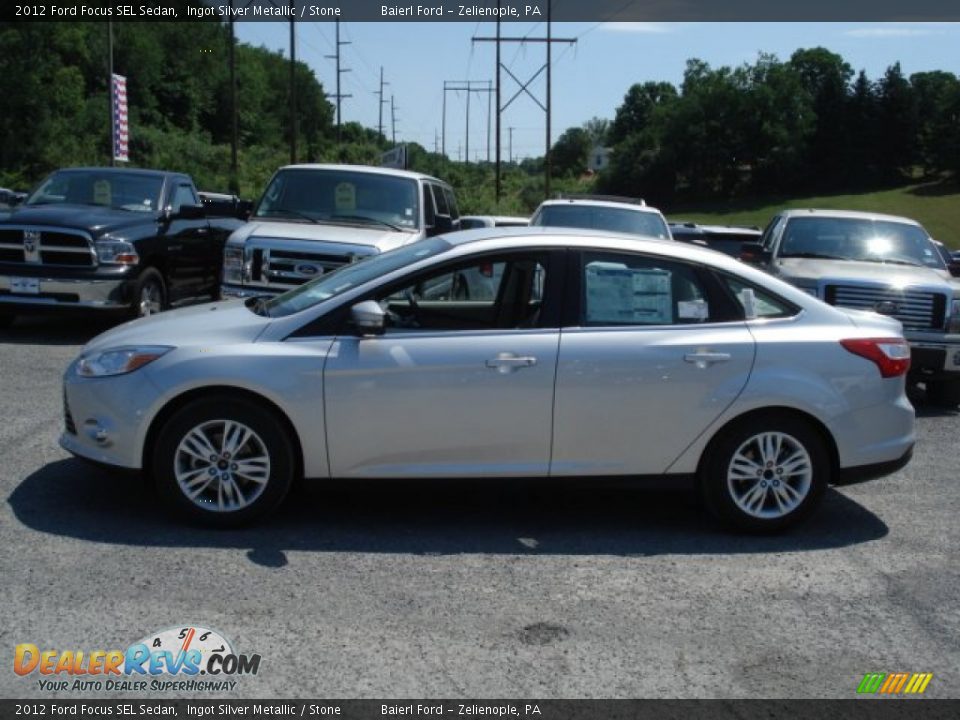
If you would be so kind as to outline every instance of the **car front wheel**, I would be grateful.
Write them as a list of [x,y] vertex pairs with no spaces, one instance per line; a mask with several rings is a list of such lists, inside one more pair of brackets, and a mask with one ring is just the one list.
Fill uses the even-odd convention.
[[830,463],[824,440],[810,424],[796,417],[767,415],[757,416],[735,425],[725,431],[709,450],[701,471],[701,485],[708,509],[724,523],[738,530],[757,533],[778,531],[793,524],[808,514],[821,498],[829,479]]
[[188,520],[212,526],[229,527],[246,524],[275,509],[287,494],[295,471],[294,451],[281,422],[272,410],[243,399],[218,397],[200,399],[189,403],[171,416],[160,430],[152,464],[152,473],[160,495],[176,514]]

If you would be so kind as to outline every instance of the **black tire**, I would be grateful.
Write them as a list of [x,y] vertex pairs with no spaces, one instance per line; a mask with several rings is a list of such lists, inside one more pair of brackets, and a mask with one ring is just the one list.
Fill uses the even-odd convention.
[[945,381],[929,381],[926,384],[927,400],[930,404],[940,407],[951,408],[956,408],[960,403],[960,381],[950,380]]
[[[248,524],[276,509],[290,490],[296,467],[295,452],[284,424],[274,411],[253,401],[222,396],[211,396],[191,402],[173,414],[165,423],[159,433],[150,469],[159,494],[173,513],[188,521],[214,527],[234,527]],[[223,450],[225,432],[220,433],[221,442],[217,442],[217,432],[225,421],[242,425],[253,432],[249,439],[235,448],[240,462],[254,462],[253,458],[265,456],[269,463],[265,482],[254,482],[238,471],[237,464],[229,465],[229,459],[218,458],[215,466],[180,447],[190,433],[200,428],[216,452]],[[218,509],[216,502],[222,497],[231,502],[231,487],[236,488],[239,497],[250,502],[233,509]],[[207,481],[196,502],[187,497],[177,477],[178,469],[187,484],[196,483],[195,488]],[[217,476],[207,478],[212,467],[217,471],[229,475],[229,480],[222,482]]]
[[[738,531],[757,534],[778,532],[794,524],[809,514],[820,501],[829,481],[831,462],[824,439],[810,423],[792,415],[765,414],[751,417],[730,425],[711,443],[701,464],[700,483],[703,498],[709,511],[727,526]],[[776,460],[785,464],[768,466],[761,458],[758,438],[768,433],[780,435],[782,444]],[[785,462],[801,449],[807,456],[799,461],[808,471],[792,475],[777,472],[796,466]],[[733,460],[739,455],[741,466],[734,473]],[[736,493],[751,511],[741,507],[735,498]],[[781,503],[784,499],[796,506],[784,509]],[[757,463],[753,467],[741,463],[755,458]],[[754,480],[754,467],[763,474]]]
[[[131,318],[142,318],[167,309],[167,298],[165,282],[160,272],[156,268],[148,267],[143,270],[138,277],[134,288],[133,297],[131,301],[130,314]],[[148,309],[146,295],[156,298],[156,304],[151,302]]]

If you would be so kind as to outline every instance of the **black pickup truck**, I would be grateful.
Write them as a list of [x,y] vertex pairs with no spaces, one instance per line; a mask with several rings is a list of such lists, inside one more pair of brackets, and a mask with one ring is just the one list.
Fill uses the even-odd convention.
[[212,211],[202,204],[190,176],[178,173],[118,168],[78,168],[55,171],[19,206],[0,212],[0,326],[9,325],[17,314],[46,310],[118,311],[133,317],[145,316],[167,308],[217,297],[224,242],[229,234],[243,223],[236,217],[212,217]]

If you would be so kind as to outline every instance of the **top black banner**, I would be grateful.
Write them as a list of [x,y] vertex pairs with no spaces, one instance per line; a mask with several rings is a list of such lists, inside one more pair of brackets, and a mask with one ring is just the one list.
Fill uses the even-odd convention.
[[527,0],[475,0],[471,2],[455,2],[451,0],[426,0],[422,4],[379,0],[190,0],[123,0],[59,0],[55,2],[7,2],[0,15],[3,20],[38,21],[193,21],[208,19],[253,22],[275,21],[282,22],[486,22],[535,22],[550,19],[556,22],[665,22],[836,21],[943,22],[960,21],[960,3],[956,0],[710,0]]

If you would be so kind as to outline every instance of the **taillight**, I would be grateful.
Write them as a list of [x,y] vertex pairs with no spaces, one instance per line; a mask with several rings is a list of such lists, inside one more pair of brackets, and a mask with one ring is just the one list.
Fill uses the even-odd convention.
[[840,340],[842,345],[847,351],[870,360],[876,364],[883,378],[895,377],[903,375],[907,372],[910,366],[910,347],[903,338],[858,338]]

